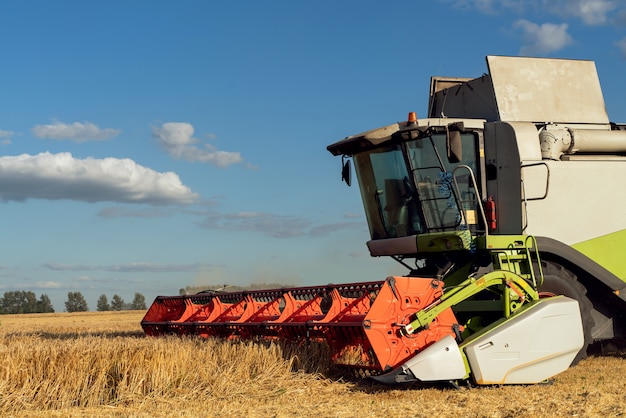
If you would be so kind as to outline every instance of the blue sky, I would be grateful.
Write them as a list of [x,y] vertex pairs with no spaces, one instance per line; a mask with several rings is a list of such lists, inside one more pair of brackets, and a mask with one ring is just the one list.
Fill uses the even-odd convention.
[[69,291],[82,291],[93,310],[99,295],[120,295],[129,303],[136,291],[144,294],[149,304],[157,294],[175,294],[184,286],[272,282],[301,285],[377,280],[407,271],[392,260],[370,258],[365,243],[369,238],[358,189],[339,182],[341,160],[328,154],[326,146],[348,135],[405,119],[410,110],[425,115],[430,75],[477,77],[486,71],[485,55],[523,55],[596,60],[609,116],[613,122],[626,122],[626,2],[605,0],[467,1],[229,1],[45,1],[23,0],[0,4],[0,31],[2,111],[0,117],[0,292],[22,289],[49,295],[57,311],[62,311]]

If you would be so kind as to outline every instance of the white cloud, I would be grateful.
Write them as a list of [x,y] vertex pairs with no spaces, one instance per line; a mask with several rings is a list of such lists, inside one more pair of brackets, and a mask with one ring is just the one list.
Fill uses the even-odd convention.
[[619,26],[626,26],[626,7],[617,13],[616,12],[614,19],[616,25]]
[[453,3],[454,7],[468,10],[471,9],[475,9],[482,13],[491,14],[497,14],[507,10],[511,10],[520,13],[526,8],[536,3],[536,1],[530,0],[439,0],[448,3]]
[[98,140],[108,140],[118,135],[121,131],[117,129],[107,128],[102,129],[90,122],[66,124],[56,120],[54,123],[46,125],[36,125],[32,130],[33,134],[39,138],[62,140],[70,140],[78,142],[82,142]]
[[623,38],[619,41],[616,44],[620,50],[624,58],[626,59],[626,37],[624,38]]
[[525,14],[529,14],[545,16],[557,16],[568,19],[572,18],[580,20],[584,25],[603,25],[610,24],[623,25],[623,17],[626,10],[626,2],[618,0],[438,0],[444,3],[451,3],[455,7],[466,10],[473,10],[490,15],[501,15],[512,13],[519,17]]
[[201,226],[212,229],[216,229],[236,231],[250,231],[259,232],[277,238],[291,238],[306,235],[311,222],[308,220],[291,216],[284,216],[267,213],[257,212],[238,212],[240,213],[220,214],[214,214],[207,217],[200,223]]
[[8,145],[11,144],[11,139],[14,134],[14,131],[0,130],[0,144],[4,145]]
[[186,186],[182,184],[178,175],[172,172],[161,173],[142,166],[132,160],[112,158],[96,159],[92,158],[80,159],[75,158],[69,153],[52,154],[48,152],[38,154],[0,157],[0,201],[24,201],[31,198],[55,200],[64,199],[92,202],[107,201],[125,203],[144,203],[156,205],[187,203],[192,203],[199,197]]
[[498,11],[502,9],[506,9],[521,13],[524,9],[532,4],[532,1],[526,0],[475,0],[476,5],[479,10],[488,11]]
[[330,234],[339,230],[348,229],[358,229],[364,227],[363,223],[359,222],[341,222],[343,223],[325,224],[316,226],[312,228],[309,232],[311,236],[326,236]]
[[620,7],[619,2],[614,0],[440,0],[447,3],[453,3],[455,7],[461,8],[466,10],[473,9],[486,14],[502,14],[510,12],[516,13],[518,16],[529,11],[546,15],[552,14],[564,17],[571,17],[579,19],[586,25],[600,25],[608,23],[614,11]]
[[128,217],[147,218],[157,218],[164,217],[169,214],[161,208],[149,207],[151,208],[143,208],[139,209],[126,207],[109,207],[103,209],[99,211],[98,216],[105,218],[124,218]]
[[575,17],[581,19],[586,25],[600,25],[608,23],[609,20],[608,15],[619,6],[616,1],[608,0],[579,0],[557,1],[550,1],[544,0],[544,4],[549,4],[550,8],[558,14]]
[[64,287],[62,283],[51,281],[38,281],[34,283],[29,285],[30,288],[39,289],[60,289]]
[[[563,19],[570,24],[572,20],[580,21],[583,25],[590,26],[613,25],[617,27],[626,26],[626,1],[622,0],[438,0],[445,3],[449,3],[458,8],[466,10],[475,10],[483,14],[504,16],[513,15],[520,17],[527,15],[540,15],[550,19],[556,17]],[[524,45],[520,51],[520,55],[535,55],[548,54],[559,50],[572,42],[572,38],[567,32],[568,27],[566,23],[559,24],[549,23],[539,26],[521,18],[512,27],[524,30]],[[622,50],[621,43],[616,43]]]
[[254,212],[243,212],[222,214],[218,213],[212,213],[205,217],[199,224],[200,226],[211,229],[235,231],[247,231],[261,233],[276,238],[291,238],[305,236],[319,237],[328,235],[339,230],[347,229],[360,228],[364,227],[362,222],[344,222],[329,224],[314,225],[313,221],[309,219],[288,215],[279,215],[262,212]]
[[520,55],[543,55],[558,51],[573,42],[571,37],[567,32],[568,24],[560,24],[546,23],[539,25],[523,19],[519,19],[513,25],[513,29],[519,29],[522,33],[522,37],[524,45],[520,50]]
[[159,127],[153,128],[153,132],[159,143],[173,158],[196,162],[210,163],[220,167],[225,167],[229,165],[239,163],[243,161],[239,152],[233,152],[219,151],[209,144],[204,144],[204,147],[196,146],[200,141],[193,137],[194,129],[191,124],[183,122],[168,122]]
[[[49,269],[57,271],[104,271],[129,273],[144,272],[158,273],[167,272],[193,272],[209,270],[212,266],[208,264],[197,263],[187,264],[159,264],[143,262],[130,263],[117,265],[83,265],[56,263],[51,262],[43,265]],[[89,276],[80,276],[84,278]]]

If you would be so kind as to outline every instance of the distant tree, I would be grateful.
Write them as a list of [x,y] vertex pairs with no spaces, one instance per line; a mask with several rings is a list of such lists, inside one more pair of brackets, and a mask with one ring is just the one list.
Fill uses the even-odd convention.
[[112,309],[111,308],[108,302],[107,296],[103,293],[99,298],[97,302],[97,311],[109,311]]
[[4,293],[4,297],[0,299],[0,313],[7,314],[16,314],[39,313],[54,312],[54,309],[48,296],[43,293],[38,301],[33,291],[9,291]]
[[68,299],[65,303],[66,311],[69,312],[84,312],[89,310],[87,303],[84,297],[81,292],[68,292]]
[[119,295],[115,294],[112,299],[111,302],[111,310],[115,311],[119,311],[123,310],[125,305],[124,301]]
[[147,309],[146,305],[145,298],[141,293],[136,292],[133,300],[130,306],[131,310],[145,310]]
[[37,311],[38,306],[37,302],[37,298],[34,292],[30,291],[24,292],[22,292],[22,296],[24,303],[24,309],[25,313],[36,313]]
[[37,312],[37,299],[35,294],[31,291],[9,291],[4,293],[4,297],[2,299],[1,308],[3,313],[8,314],[15,314],[32,313]]
[[50,299],[47,294],[41,294],[40,299],[36,302],[37,308],[37,312],[40,313],[54,313],[55,311]]
[[2,301],[2,305],[3,313],[12,314],[23,313],[22,310],[23,309],[21,300],[18,296],[18,292],[14,291],[8,291],[4,293]]

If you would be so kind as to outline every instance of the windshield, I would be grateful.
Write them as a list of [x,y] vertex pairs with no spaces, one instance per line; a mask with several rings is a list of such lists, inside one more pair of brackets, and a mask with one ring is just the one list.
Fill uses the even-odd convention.
[[461,135],[462,157],[460,161],[452,163],[448,157],[446,134],[439,134],[406,143],[407,149],[417,188],[417,194],[421,203],[425,220],[429,230],[445,230],[476,223],[476,214],[477,196],[470,177],[470,171],[460,166],[468,166],[472,173],[476,173],[476,150],[474,136],[470,134]]
[[423,232],[423,224],[412,189],[412,183],[405,159],[400,145],[378,149],[354,156],[355,166],[372,239],[401,237]]
[[448,158],[446,146],[446,136],[441,134],[368,151],[354,156],[355,167],[372,239],[391,238],[413,235],[421,233],[455,229],[464,229],[476,223],[476,213],[478,198],[470,177],[470,170],[461,166],[467,166],[472,172],[476,173],[476,151],[474,134],[462,134],[462,159],[452,164]]

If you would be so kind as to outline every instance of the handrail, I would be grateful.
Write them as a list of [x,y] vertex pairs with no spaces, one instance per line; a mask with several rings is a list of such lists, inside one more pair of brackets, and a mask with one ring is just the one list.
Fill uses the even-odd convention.
[[[456,171],[462,168],[467,170],[468,172],[478,199],[477,205],[482,218],[483,224],[485,227],[485,236],[489,236],[489,233],[487,225],[488,225],[485,212],[482,203],[483,200],[477,185],[476,179],[472,168],[466,165],[459,165],[452,171],[455,181],[455,185],[457,188],[457,194],[460,200],[460,193],[458,190],[458,186],[456,183]],[[461,205],[458,210],[463,211]]]

